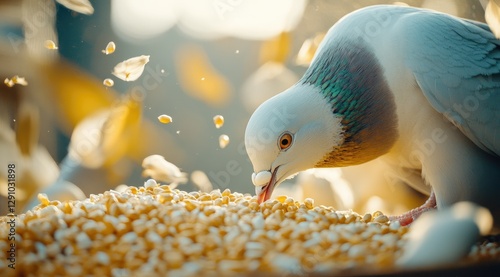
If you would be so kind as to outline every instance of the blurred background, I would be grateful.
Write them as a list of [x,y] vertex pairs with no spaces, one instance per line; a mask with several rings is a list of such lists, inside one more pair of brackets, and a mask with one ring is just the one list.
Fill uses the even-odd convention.
[[[50,199],[79,198],[114,188],[121,184],[142,185],[146,178],[141,175],[143,158],[153,154],[159,154],[189,175],[197,171],[198,181],[190,179],[178,188],[189,191],[198,189],[195,183],[207,183],[206,176],[212,187],[253,194],[254,188],[250,179],[252,168],[245,151],[243,141],[246,124],[253,111],[260,103],[294,84],[305,71],[314,51],[322,36],[337,20],[351,11],[373,4],[395,4],[429,8],[455,15],[484,22],[484,8],[478,0],[410,0],[402,2],[367,0],[356,1],[300,0],[247,1],[243,0],[125,0],[103,1],[0,0],[0,80],[11,79],[17,75],[25,78],[27,85],[10,83],[0,84],[0,212],[6,214],[7,164],[15,164],[17,212],[29,206],[39,191],[48,192]],[[320,188],[326,189],[316,197],[319,204],[335,205],[339,208],[384,209],[390,213],[413,206],[424,198],[402,186],[391,184],[387,190],[370,188],[373,182],[386,182],[369,177],[370,170],[379,170],[375,164],[372,169],[362,168],[364,175],[357,190],[352,188],[354,171],[331,171],[292,179],[282,186],[282,193],[292,194],[298,198],[309,196]],[[112,74],[117,63],[142,55],[150,56],[138,80],[125,81]],[[213,120],[214,115],[222,115],[226,121],[221,128],[215,128]],[[107,56],[102,51],[111,40],[117,45],[115,51]],[[219,136],[224,134],[230,138],[229,144],[223,148],[219,145]],[[156,118],[163,114],[170,115],[172,122],[164,125]],[[115,81],[111,88],[102,84],[106,77]],[[373,206],[366,206],[369,196],[378,195],[379,199],[371,200]],[[382,202],[392,199],[396,206],[382,206]],[[53,41],[54,45],[47,45],[47,40]]]

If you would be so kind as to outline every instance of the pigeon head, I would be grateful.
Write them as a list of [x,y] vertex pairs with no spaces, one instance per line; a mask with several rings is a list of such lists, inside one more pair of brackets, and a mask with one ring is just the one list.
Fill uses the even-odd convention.
[[328,34],[325,42],[321,45],[310,67],[299,82],[287,90],[271,98],[258,107],[248,122],[245,135],[245,145],[254,169],[252,179],[259,202],[269,199],[275,187],[283,181],[306,169],[318,167],[336,167],[360,164],[376,158],[388,152],[397,138],[397,121],[393,96],[386,83],[380,66],[372,53],[360,42],[344,41],[345,45],[334,44],[328,45]]
[[[343,140],[343,130],[341,124],[341,118],[331,113],[331,107],[320,93],[318,88],[310,85],[300,85],[291,88],[282,93],[277,95],[263,103],[254,113],[248,123],[245,134],[245,146],[254,169],[252,180],[260,203],[269,199],[276,185],[302,171],[313,167],[324,159],[326,153],[342,144]],[[315,90],[315,93],[308,93]]]

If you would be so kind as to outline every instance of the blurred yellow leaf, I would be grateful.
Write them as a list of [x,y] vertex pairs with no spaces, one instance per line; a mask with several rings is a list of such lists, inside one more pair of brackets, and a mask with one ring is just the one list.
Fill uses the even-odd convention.
[[[39,189],[47,186],[56,180],[59,173],[59,168],[45,147],[38,145],[38,123],[33,122],[31,117],[37,114],[31,109],[27,110],[33,113],[29,115],[24,114],[23,119],[17,119],[22,121],[22,127],[17,126],[16,132],[12,130],[7,121],[0,120],[0,154],[0,168],[8,168],[8,164],[13,165],[16,175],[16,209],[22,210],[26,203],[33,195]],[[7,196],[8,180],[7,171],[0,170],[0,195]],[[22,151],[21,146],[27,148]],[[25,136],[21,139],[19,136]]]
[[[145,156],[157,153],[164,153],[169,157],[175,157],[176,162],[183,162],[188,156],[184,150],[178,145],[174,136],[164,128],[159,127],[157,124],[149,120],[143,120],[139,125],[139,129],[133,138],[132,136],[127,154],[126,155],[138,163],[142,162]],[[148,143],[144,143],[146,139]]]
[[197,186],[200,191],[205,192],[209,192],[213,190],[213,186],[208,176],[204,172],[199,170],[196,170],[191,173],[191,181]]
[[319,45],[323,39],[325,35],[325,33],[321,33],[316,35],[316,36],[312,38],[306,39],[300,49],[298,54],[296,58],[296,64],[305,66],[309,66],[317,50]]
[[142,101],[133,96],[135,94],[127,94],[116,106],[112,108],[110,115],[104,123],[102,129],[102,140],[101,147],[105,156],[105,165],[110,165],[114,163],[119,159],[124,156],[128,149],[131,139],[137,134],[138,128],[142,115]]
[[126,95],[112,107],[102,111],[94,113],[81,122],[73,131],[69,148],[69,154],[74,160],[78,161],[86,167],[91,168],[96,168],[113,164],[126,155],[128,148],[137,132],[141,117],[142,109],[141,107],[142,101],[133,97],[132,93]]
[[499,2],[492,0],[490,0],[487,5],[486,9],[485,10],[485,19],[489,26],[491,30],[497,38],[500,38],[500,6]]
[[260,62],[265,63],[271,61],[280,63],[284,63],[289,54],[291,46],[291,38],[290,33],[286,32],[282,32],[281,34],[270,40],[264,42],[261,47],[260,52]]
[[84,118],[99,110],[110,107],[118,95],[113,89],[103,87],[101,81],[82,71],[73,65],[60,59],[58,62],[45,64],[39,71],[47,81],[50,88],[50,92],[52,92],[51,99],[58,114],[58,118],[68,133]]
[[16,124],[16,142],[19,148],[20,152],[23,156],[30,156],[37,147],[38,146],[39,130],[39,115],[36,106],[28,104],[27,102],[22,102],[20,109],[19,108]]
[[241,87],[241,94],[244,106],[246,107],[248,111],[253,112],[261,103],[291,86],[299,80],[299,77],[282,63],[272,62],[267,62],[260,67],[248,77]]
[[192,45],[184,47],[180,48],[176,56],[176,65],[178,72],[179,80],[182,87],[191,97],[205,102],[211,105],[218,106],[226,104],[231,95],[231,88],[229,83],[223,75],[215,70],[207,57],[202,48]]

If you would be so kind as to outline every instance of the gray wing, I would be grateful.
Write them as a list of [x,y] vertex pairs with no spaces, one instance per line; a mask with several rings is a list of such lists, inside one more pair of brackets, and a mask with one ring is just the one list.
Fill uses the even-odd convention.
[[473,21],[465,20],[435,12],[427,11],[420,11],[406,16],[401,22],[404,26],[404,41],[406,45],[406,64],[413,72],[418,84],[433,107],[455,125],[470,139],[478,146],[489,153],[500,156],[500,43],[490,31],[487,25]]

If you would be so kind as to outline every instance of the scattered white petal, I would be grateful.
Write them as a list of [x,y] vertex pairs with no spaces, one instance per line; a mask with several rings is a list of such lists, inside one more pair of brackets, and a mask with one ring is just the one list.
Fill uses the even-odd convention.
[[67,8],[76,12],[84,14],[89,15],[94,13],[94,9],[91,4],[89,0],[55,0],[59,3]]
[[276,92],[284,90],[291,86],[299,80],[299,77],[291,70],[281,63],[272,62],[268,62],[264,64],[247,78],[242,87],[241,92],[243,103],[248,111],[253,111],[263,102],[276,94]]
[[137,57],[131,58],[120,63],[115,66],[112,74],[121,79],[125,81],[134,81],[138,79],[142,74],[145,66],[149,61],[150,55],[142,55]]

